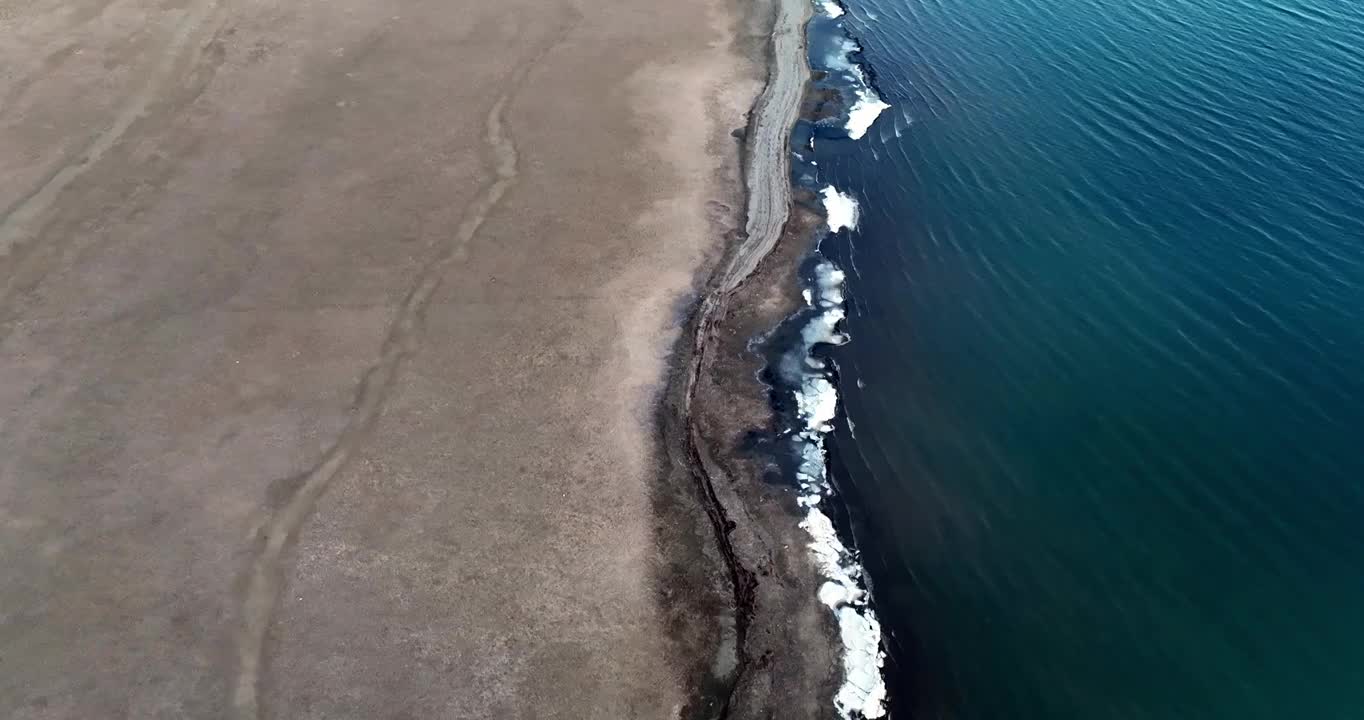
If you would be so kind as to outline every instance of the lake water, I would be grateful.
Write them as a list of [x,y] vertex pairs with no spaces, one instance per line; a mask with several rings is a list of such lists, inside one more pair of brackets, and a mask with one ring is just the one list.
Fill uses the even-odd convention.
[[820,14],[811,25],[811,63],[851,97],[863,86],[890,104],[856,140],[837,118],[796,132],[814,137],[794,170],[803,185],[836,188],[860,206],[857,226],[826,238],[822,254],[846,272],[847,344],[820,350],[836,364],[841,411],[827,442],[833,478],[847,507],[891,655],[886,670],[894,717],[956,720],[1358,718],[1364,715],[1364,4],[1336,0],[845,0],[840,18]]

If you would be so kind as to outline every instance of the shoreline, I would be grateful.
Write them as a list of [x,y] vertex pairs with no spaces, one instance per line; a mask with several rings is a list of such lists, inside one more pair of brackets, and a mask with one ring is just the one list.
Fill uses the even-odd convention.
[[[835,328],[843,317],[842,272],[819,255],[819,243],[829,235],[856,225],[856,202],[827,186],[820,192],[791,176],[797,123],[819,121],[831,111],[829,89],[822,86],[806,55],[816,11],[811,2],[786,1],[776,8],[768,54],[769,80],[755,102],[744,136],[745,229],[711,280],[688,326],[689,347],[680,346],[675,361],[686,368],[675,373],[669,393],[699,497],[710,521],[733,594],[734,620],[715,664],[734,668],[718,685],[715,703],[725,717],[760,717],[779,708],[786,717],[821,717],[832,707],[843,717],[882,717],[886,711],[881,632],[857,552],[845,544],[820,503],[836,501],[823,444],[838,403],[830,371],[813,353],[817,346],[846,340]],[[856,141],[885,106],[871,89],[860,65],[846,66],[857,87],[846,108],[848,138]],[[822,14],[834,20],[843,14],[842,7],[826,2]],[[816,280],[802,277],[802,265],[818,261]]]
[[[821,581],[790,482],[777,482],[778,430],[750,343],[799,306],[797,267],[822,221],[815,205],[790,185],[790,137],[808,88],[807,0],[711,1],[702,6],[515,2],[505,5],[418,3],[397,15],[366,0],[273,9],[216,0],[192,42],[151,33],[121,57],[122,24],[81,25],[52,2],[34,7],[32,20],[89,48],[31,68],[0,128],[0,147],[25,146],[52,118],[102,117],[111,129],[88,159],[44,181],[60,152],[20,167],[19,209],[3,221],[1,352],[8,418],[0,445],[11,459],[0,478],[6,548],[44,551],[0,556],[16,577],[9,600],[32,620],[0,636],[37,660],[0,691],[0,706],[86,714],[124,703],[134,715],[173,705],[186,715],[235,717],[449,715],[568,717],[826,718],[841,678],[837,624],[815,595]],[[161,28],[158,6],[129,0],[114,13],[131,25]],[[140,93],[100,85],[106,60]],[[80,154],[83,125],[51,131]],[[0,44],[0,52],[27,57],[29,47]]]
[[745,202],[745,232],[739,234],[707,284],[673,355],[673,369],[658,425],[674,462],[684,462],[711,526],[730,589],[732,609],[708,677],[709,696],[702,700],[719,718],[765,717],[776,711],[789,718],[825,718],[844,679],[838,621],[819,600],[818,590],[824,582],[803,525],[801,502],[789,480],[781,477],[778,417],[771,404],[769,387],[758,378],[766,362],[749,343],[773,331],[802,305],[798,266],[814,247],[824,221],[815,196],[794,189],[790,176],[790,138],[809,94],[811,71],[805,56],[807,26],[815,11],[807,0],[777,0],[768,47],[768,81],[756,100],[743,136],[742,161]]

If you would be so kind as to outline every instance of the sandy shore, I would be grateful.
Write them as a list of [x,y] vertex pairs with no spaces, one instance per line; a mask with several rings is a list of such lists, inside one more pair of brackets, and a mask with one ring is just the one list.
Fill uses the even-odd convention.
[[[785,541],[760,528],[715,533],[716,511],[692,456],[699,438],[682,406],[694,337],[707,277],[763,252],[728,253],[744,239],[739,129],[764,83],[773,13],[766,3],[559,0],[249,3],[232,0],[38,0],[0,14],[0,402],[0,714],[11,718],[174,717],[535,718],[749,716],[804,697],[785,717],[817,716],[830,681],[817,655],[809,683],[795,658],[770,658],[780,623],[761,593],[789,598],[812,642],[829,643],[813,599],[769,583],[736,607],[735,580],[772,572],[754,559]],[[801,583],[800,547],[781,551]]]
[[812,598],[823,580],[810,561],[809,540],[798,524],[802,516],[790,483],[777,466],[777,455],[786,453],[769,400],[769,389],[757,380],[763,361],[749,345],[795,311],[801,300],[795,268],[812,247],[822,218],[806,198],[793,205],[789,175],[789,136],[802,105],[810,73],[805,59],[804,30],[812,7],[803,0],[784,0],[774,9],[767,84],[756,102],[747,132],[744,162],[747,205],[745,230],[716,270],[687,331],[692,343],[678,350],[681,367],[667,402],[679,428],[672,444],[687,448],[692,475],[703,489],[735,589],[738,667],[726,689],[729,717],[827,718],[835,714],[831,701],[841,680],[841,645],[832,615]]

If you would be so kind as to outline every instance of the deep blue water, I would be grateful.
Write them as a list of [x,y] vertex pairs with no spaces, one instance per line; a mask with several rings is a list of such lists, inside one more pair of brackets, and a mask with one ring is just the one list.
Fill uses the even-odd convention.
[[816,186],[830,184],[858,199],[861,224],[824,241],[823,252],[848,272],[849,344],[828,350],[838,367],[844,417],[830,442],[833,466],[888,634],[894,716],[976,720],[1364,718],[1364,3],[1341,0],[844,0],[848,15],[812,24],[813,56],[839,33],[854,37],[881,96],[892,105],[860,141],[821,128],[815,142]]

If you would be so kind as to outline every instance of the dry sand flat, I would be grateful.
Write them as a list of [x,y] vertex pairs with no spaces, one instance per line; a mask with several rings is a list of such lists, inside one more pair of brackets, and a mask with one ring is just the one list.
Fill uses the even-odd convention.
[[658,494],[653,409],[697,279],[714,267],[742,200],[733,138],[764,79],[765,11],[726,3],[415,0],[399,4],[357,0],[248,3],[237,0],[0,0],[0,504],[0,715],[17,718],[306,717],[672,717],[695,701],[723,629],[729,588],[701,508]]

